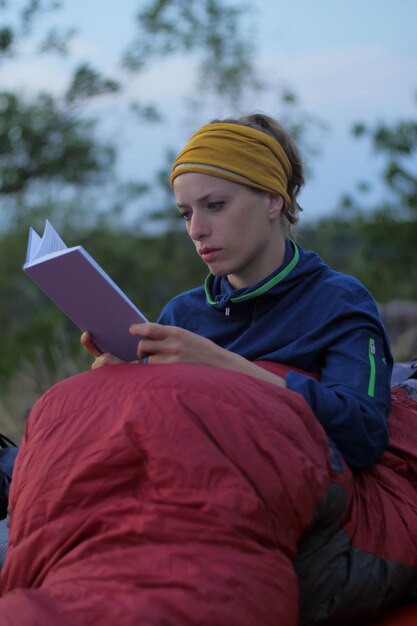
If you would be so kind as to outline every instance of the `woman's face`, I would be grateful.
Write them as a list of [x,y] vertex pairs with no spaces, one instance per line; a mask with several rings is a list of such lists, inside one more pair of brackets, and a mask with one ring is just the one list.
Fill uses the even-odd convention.
[[258,192],[240,184],[205,174],[188,172],[177,177],[174,182],[174,190],[178,208],[185,221],[188,234],[194,243],[198,253],[214,275],[227,275],[230,283],[236,288],[251,286],[271,273],[282,263],[285,249],[284,234],[281,222],[282,197],[277,194]]

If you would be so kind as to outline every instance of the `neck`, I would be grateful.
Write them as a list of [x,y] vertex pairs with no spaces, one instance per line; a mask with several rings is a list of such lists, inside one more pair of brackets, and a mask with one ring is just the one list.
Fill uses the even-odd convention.
[[265,255],[263,262],[259,264],[256,268],[248,268],[246,272],[244,267],[238,274],[231,274],[227,275],[227,279],[233,288],[236,289],[248,288],[258,283],[271,274],[283,263],[285,255],[285,238],[281,238],[275,242],[274,248],[269,255]]

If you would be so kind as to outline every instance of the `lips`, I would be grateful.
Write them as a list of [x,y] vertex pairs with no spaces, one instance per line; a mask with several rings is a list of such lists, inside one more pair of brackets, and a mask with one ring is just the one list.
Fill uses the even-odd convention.
[[214,260],[220,254],[221,250],[221,249],[214,248],[210,248],[206,247],[208,248],[202,248],[198,251],[202,259],[206,262],[210,262]]

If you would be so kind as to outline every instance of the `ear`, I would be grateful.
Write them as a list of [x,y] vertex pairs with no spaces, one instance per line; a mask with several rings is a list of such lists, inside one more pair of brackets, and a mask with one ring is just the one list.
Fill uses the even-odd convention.
[[282,196],[277,193],[270,193],[269,198],[268,217],[273,220],[280,216],[284,205],[284,201]]

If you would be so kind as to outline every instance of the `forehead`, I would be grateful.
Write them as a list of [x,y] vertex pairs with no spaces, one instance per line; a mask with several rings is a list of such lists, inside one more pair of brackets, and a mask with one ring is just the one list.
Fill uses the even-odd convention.
[[236,192],[245,188],[242,185],[217,177],[201,173],[193,172],[187,172],[179,176],[174,180],[173,189],[176,197],[178,201],[184,201],[187,199],[196,199],[212,193],[223,192]]

